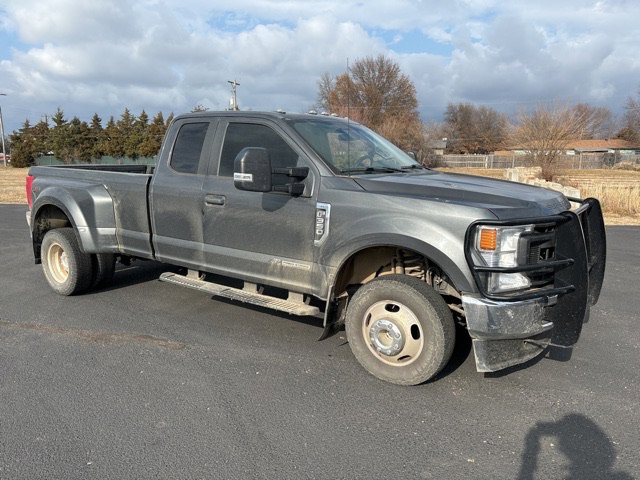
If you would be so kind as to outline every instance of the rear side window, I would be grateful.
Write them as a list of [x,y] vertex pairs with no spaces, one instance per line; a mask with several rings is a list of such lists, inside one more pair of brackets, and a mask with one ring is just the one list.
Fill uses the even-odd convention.
[[207,121],[202,123],[188,123],[183,125],[180,129],[174,146],[170,164],[171,168],[180,173],[193,174],[197,174],[204,143],[209,124]]
[[261,147],[267,150],[272,163],[273,168],[298,166],[299,158],[298,154],[291,148],[281,136],[272,129],[264,125],[252,124],[231,123],[227,128],[220,160],[219,176],[232,176],[234,167],[234,161],[238,153],[246,147]]

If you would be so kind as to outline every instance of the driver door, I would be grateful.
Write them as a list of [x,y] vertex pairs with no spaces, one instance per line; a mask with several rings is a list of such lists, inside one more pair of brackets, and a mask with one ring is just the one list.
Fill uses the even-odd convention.
[[[278,126],[252,119],[243,120],[234,118],[221,125],[218,138],[220,155],[217,174],[208,175],[203,187],[205,195],[205,206],[203,221],[204,254],[206,263],[214,270],[229,272],[255,283],[267,283],[296,291],[308,291],[311,281],[315,227],[316,181],[319,177],[313,165],[302,152]],[[267,149],[273,168],[303,166],[308,166],[310,172],[305,182],[305,193],[298,197],[279,192],[258,193],[238,190],[234,187],[233,176],[234,159],[244,147],[259,147]],[[274,174],[274,184],[288,180]]]

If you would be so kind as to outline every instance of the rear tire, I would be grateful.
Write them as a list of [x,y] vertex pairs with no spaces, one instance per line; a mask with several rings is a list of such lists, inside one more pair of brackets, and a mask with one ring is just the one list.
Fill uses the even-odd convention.
[[450,359],[455,343],[455,326],[450,310],[440,295],[424,282],[414,277],[403,275],[386,275],[375,279],[359,288],[348,305],[345,323],[347,338],[355,357],[366,370],[378,378],[391,383],[402,385],[415,385],[425,382],[438,374]]
[[81,250],[73,228],[59,228],[47,232],[44,237],[41,248],[42,267],[46,278],[50,286],[56,293],[67,296],[82,293],[91,287],[93,272],[91,255],[85,253]]

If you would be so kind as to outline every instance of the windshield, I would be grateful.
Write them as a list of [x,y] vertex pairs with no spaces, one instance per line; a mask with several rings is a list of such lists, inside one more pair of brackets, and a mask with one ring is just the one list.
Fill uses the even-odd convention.
[[349,174],[402,171],[413,168],[422,168],[417,162],[403,151],[382,137],[365,127],[359,124],[339,119],[325,119],[289,119],[291,125],[307,142],[326,163],[333,168],[336,173]]

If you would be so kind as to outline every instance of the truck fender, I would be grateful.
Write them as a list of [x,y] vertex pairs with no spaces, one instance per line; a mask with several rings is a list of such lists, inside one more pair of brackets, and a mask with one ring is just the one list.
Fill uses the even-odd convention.
[[399,234],[369,234],[350,241],[333,252],[326,264],[333,265],[339,265],[333,277],[329,279],[331,287],[335,288],[339,275],[348,260],[359,252],[369,248],[380,247],[392,247],[410,250],[422,255],[435,264],[447,275],[452,282],[454,287],[460,292],[476,292],[476,288],[470,272],[467,267],[463,252],[460,252],[462,266],[455,262],[448,254],[428,243],[415,238]]
[[117,252],[116,225],[112,199],[103,185],[96,185],[72,190],[53,185],[45,188],[38,196],[32,208],[31,225],[36,260],[39,260],[39,245],[45,233],[50,227],[43,217],[46,213],[46,208],[52,206],[62,211],[75,231],[81,247],[86,253],[109,252]]

